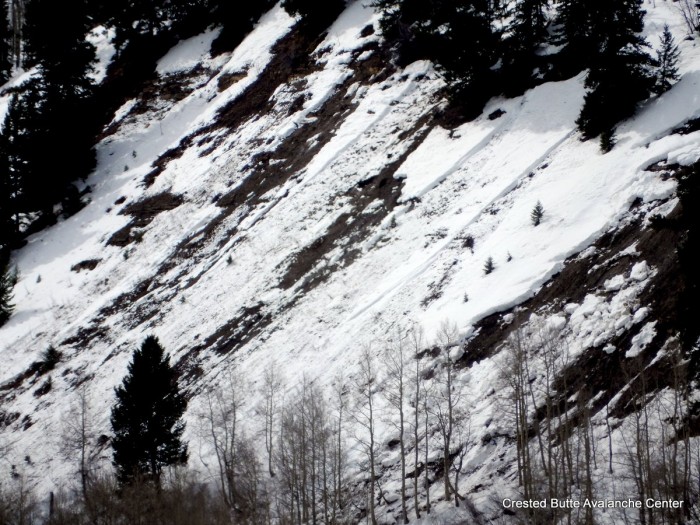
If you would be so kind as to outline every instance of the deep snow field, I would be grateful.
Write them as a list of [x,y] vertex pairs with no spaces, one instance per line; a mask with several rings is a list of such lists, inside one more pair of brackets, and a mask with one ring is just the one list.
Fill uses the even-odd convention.
[[[670,25],[681,48],[681,80],[669,92],[646,102],[635,117],[618,127],[616,148],[603,155],[597,141],[582,142],[574,124],[583,101],[585,72],[565,81],[541,85],[514,99],[492,98],[479,118],[448,131],[429,118],[445,103],[438,95],[442,82],[429,62],[417,63],[384,77],[355,82],[354,75],[376,52],[377,33],[360,37],[363,28],[378,21],[376,13],[357,0],[338,18],[317,50],[311,72],[277,88],[267,109],[233,128],[215,125],[218,113],[260,78],[272,58],[274,45],[287,35],[295,22],[279,7],[270,11],[235,52],[211,58],[208,49],[217,29],[180,43],[159,61],[157,71],[163,79],[185,76],[192,90],[183,100],[155,100],[146,112],[132,113],[137,101],[128,102],[113,118],[113,131],[98,146],[98,168],[88,180],[90,202],[81,212],[30,238],[28,245],[12,255],[21,277],[15,289],[16,313],[0,331],[1,383],[7,383],[30,367],[51,344],[65,355],[53,374],[50,393],[36,397],[38,383],[3,392],[3,412],[21,414],[2,434],[11,461],[43,490],[50,490],[71,475],[70,468],[57,452],[61,425],[80,382],[87,379],[91,399],[107,434],[114,387],[121,382],[132,352],[147,334],[156,334],[172,358],[200,371],[185,383],[193,394],[218,381],[233,366],[255,387],[273,362],[281,369],[289,392],[305,378],[327,388],[341,375],[353,379],[360,349],[369,343],[378,356],[389,335],[417,323],[433,341],[443,323],[453,323],[466,340],[480,319],[528,300],[561,269],[566,259],[586,250],[599,236],[625,222],[635,201],[650,212],[666,213],[675,205],[675,183],[646,168],[659,161],[688,165],[700,159],[700,131],[682,135],[670,132],[700,114],[700,52],[695,41],[684,40],[683,22],[670,2],[647,3],[647,39],[656,47],[665,22]],[[497,383],[502,357],[496,354],[459,371],[458,382],[470,409],[472,447],[465,466],[462,489],[487,484],[471,497],[479,509],[488,509],[494,493],[516,494],[517,477],[497,474],[503,452],[511,462],[516,452],[504,440],[483,442],[488,420],[507,433],[510,423],[499,418],[498,396],[485,396]],[[605,283],[613,298],[593,295],[543,319],[554,328],[567,325],[572,334],[571,356],[603,343],[621,327],[646,322],[633,348],[607,350],[635,355],[655,333],[637,297],[656,269],[639,259],[630,274]],[[140,240],[123,246],[108,244],[113,234],[133,219],[119,210],[162,193],[177,197],[175,204],[134,229]],[[188,413],[192,465],[206,473],[200,457],[207,457],[194,423],[199,398],[195,394]],[[149,185],[143,183],[155,160],[190,134],[196,135]],[[339,89],[347,105],[341,119],[322,113]],[[257,169],[267,177],[262,193],[243,182]],[[529,214],[539,200],[546,211],[541,225],[533,227]],[[389,173],[388,191],[362,194]],[[379,431],[381,443],[393,435],[391,420],[384,418]],[[380,460],[388,469],[397,462],[396,452],[382,450]],[[294,133],[324,121],[318,136]],[[76,264],[98,259],[95,269],[71,270]],[[96,38],[105,61],[109,60],[108,40]],[[247,409],[252,421],[258,402],[252,394]],[[289,150],[309,158],[293,166]],[[490,256],[496,269],[486,276],[482,267]],[[236,207],[220,204],[227,195],[234,195]],[[398,490],[398,481],[393,477],[384,490]],[[360,451],[350,456],[359,472]],[[436,482],[433,489],[437,501],[442,489]],[[474,240],[473,250],[464,246],[468,236]]]

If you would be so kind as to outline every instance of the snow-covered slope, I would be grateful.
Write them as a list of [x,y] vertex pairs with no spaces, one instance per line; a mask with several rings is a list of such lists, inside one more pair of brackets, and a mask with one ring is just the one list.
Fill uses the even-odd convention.
[[[233,53],[210,58],[207,50],[216,30],[179,44],[158,63],[161,86],[178,85],[180,96],[129,101],[116,115],[98,149],[98,168],[89,180],[91,203],[76,215],[35,236],[13,256],[21,277],[15,291],[16,313],[0,331],[4,431],[14,457],[32,456],[24,470],[46,488],[69,476],[67,464],[56,454],[60,425],[77,385],[87,381],[107,434],[109,409],[134,347],[148,334],[156,334],[184,372],[183,382],[195,395],[233,365],[255,385],[273,362],[282,369],[290,389],[304,378],[329,387],[338,375],[354,376],[361,346],[370,343],[378,354],[391,331],[419,323],[431,341],[445,322],[454,323],[465,340],[482,333],[474,328],[482,319],[531,299],[560,271],[605,234],[656,213],[668,213],[675,205],[675,181],[645,168],[659,162],[689,164],[700,158],[699,132],[680,135],[671,131],[700,115],[700,52],[693,41],[682,41],[681,80],[671,91],[646,103],[634,118],[618,128],[616,148],[603,155],[595,141],[581,142],[574,123],[583,99],[583,73],[569,80],[541,85],[514,99],[492,99],[480,117],[451,131],[440,126],[442,81],[429,63],[416,63],[401,71],[390,67],[376,31],[377,15],[361,1],[351,3],[320,43],[307,40],[293,29],[294,21],[280,8],[273,9]],[[572,358],[613,338],[618,327],[642,324],[644,317],[626,319],[655,270],[652,264],[638,259],[607,284],[608,296],[590,294],[571,304],[551,323],[569,324],[573,335]],[[460,371],[459,380],[471,405],[473,441],[464,483],[469,490],[496,476],[498,457],[509,448],[505,439],[494,444],[484,439],[499,408],[487,394],[498,377],[501,356],[488,353]],[[647,36],[655,44],[665,22],[681,37],[682,21],[667,1],[648,6]],[[36,394],[44,379],[26,372],[50,344],[64,353],[46,394]],[[534,228],[529,213],[539,200],[546,210],[542,224]],[[488,508],[490,491],[474,497],[477,504]],[[514,488],[512,470],[496,485]],[[483,266],[491,256],[496,270],[484,276]],[[289,59],[312,49],[309,60]],[[198,440],[191,425],[189,440]]]

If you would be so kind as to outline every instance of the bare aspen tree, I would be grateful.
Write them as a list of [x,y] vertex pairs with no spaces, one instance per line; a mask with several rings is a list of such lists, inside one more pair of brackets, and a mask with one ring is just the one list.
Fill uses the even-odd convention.
[[700,5],[694,0],[677,0],[676,4],[676,8],[680,13],[686,26],[689,35],[692,35],[700,29]]
[[437,383],[434,393],[434,398],[430,409],[439,430],[442,442],[443,464],[443,480],[445,500],[449,500],[453,492],[450,479],[452,456],[453,435],[455,428],[464,417],[464,411],[461,405],[461,389],[455,384],[455,364],[451,354],[457,346],[459,340],[456,326],[444,323],[438,333],[437,343],[441,353],[441,361],[436,378]]
[[422,407],[424,415],[424,486],[426,493],[426,512],[429,516],[431,512],[430,488],[429,467],[428,461],[430,447],[429,432],[429,412],[428,408],[431,395],[431,390],[424,386],[422,393]]
[[610,403],[606,403],[606,412],[605,419],[607,432],[608,442],[608,473],[612,475],[614,471],[613,468],[613,450],[612,433],[612,429],[610,423],[610,413],[609,409],[610,407]]
[[278,522],[294,524],[309,523],[337,523],[341,520],[344,503],[342,496],[344,472],[346,468],[344,446],[340,432],[345,410],[344,387],[341,381],[338,388],[339,417],[334,419],[321,389],[305,378],[292,397],[287,400],[281,414],[275,458],[278,465]]
[[81,493],[84,505],[89,509],[89,489],[95,464],[99,456],[100,450],[98,444],[99,434],[96,419],[96,414],[90,403],[89,391],[84,384],[78,390],[69,410],[68,415],[64,418],[61,433],[60,452],[67,461],[76,462],[80,483]]
[[454,461],[452,463],[452,470],[454,473],[454,482],[453,486],[454,492],[454,502],[456,507],[460,507],[460,499],[465,499],[465,497],[460,495],[459,490],[459,478],[464,465],[464,461],[469,450],[469,447],[471,435],[471,424],[467,415],[460,423],[455,433],[456,440],[459,445]]
[[[581,483],[582,492],[585,498],[591,502],[594,498],[594,485],[592,475],[592,471],[594,460],[594,452],[592,446],[594,441],[591,430],[591,416],[589,406],[583,401],[589,398],[588,392],[584,390],[579,397],[579,415],[578,440],[583,446],[583,454],[582,465],[578,468],[583,470],[583,475]],[[592,509],[589,505],[584,508],[584,515],[583,520],[578,520],[584,525],[594,525],[594,519]]]
[[[627,384],[633,389],[631,402],[633,406],[631,440],[629,436],[630,432],[622,431],[621,436],[626,452],[627,467],[637,490],[637,496],[640,501],[644,501],[652,495],[651,482],[651,466],[649,444],[649,421],[647,407],[647,386],[644,365],[640,358],[631,358],[628,363],[624,363],[622,368]],[[649,513],[642,505],[638,512],[639,523],[646,525],[654,525],[654,514],[650,509]]]
[[265,444],[268,460],[268,473],[273,478],[275,474],[273,468],[273,447],[275,431],[276,419],[278,412],[279,399],[284,385],[281,375],[276,365],[273,363],[270,367],[265,369],[263,376],[262,394],[263,400],[263,408],[265,423],[264,427],[265,439]]
[[[500,372],[501,379],[506,386],[507,404],[513,417],[515,434],[518,483],[522,487],[524,500],[535,499],[535,481],[532,457],[529,439],[530,420],[529,415],[529,392],[528,387],[529,381],[526,362],[528,354],[522,331],[518,329],[511,334],[506,342],[504,362]],[[535,517],[532,509],[526,509],[527,519],[534,524]]]
[[407,381],[407,365],[405,353],[407,349],[406,337],[398,329],[393,340],[388,343],[384,353],[387,374],[386,386],[384,393],[387,401],[394,410],[398,416],[398,423],[394,425],[399,434],[400,459],[401,467],[401,511],[403,523],[408,523],[409,521],[406,503],[406,447],[404,435],[405,431],[405,404]]
[[[420,435],[421,429],[420,418],[423,392],[422,385],[423,380],[422,376],[423,372],[421,365],[420,356],[424,346],[424,336],[421,327],[414,326],[409,332],[408,336],[410,348],[414,362],[411,380],[413,389],[412,402],[414,411],[413,428],[414,468],[413,482],[414,502],[414,509],[417,519],[421,518],[419,503],[419,476],[418,472],[420,448]],[[427,413],[423,410],[423,414],[427,421]],[[427,463],[424,466],[427,472]],[[427,432],[425,438],[427,444]]]
[[279,436],[277,451],[277,460],[279,471],[279,479],[278,514],[282,522],[294,525],[302,522],[301,511],[301,499],[299,495],[300,482],[299,475],[300,470],[298,465],[300,456],[297,430],[299,417],[295,407],[289,401],[285,407],[280,423]]
[[363,449],[369,465],[369,486],[367,495],[369,511],[369,517],[372,525],[378,525],[375,511],[376,467],[375,418],[376,417],[375,392],[377,385],[377,373],[374,356],[370,346],[363,346],[359,358],[359,372],[355,381],[355,385],[359,396],[358,403],[352,415],[353,420],[361,434],[355,435],[357,441]]
[[25,475],[14,470],[12,478],[6,486],[0,486],[0,522],[4,524],[19,525],[32,525],[37,522],[40,514],[36,498],[29,486]]
[[345,378],[341,375],[337,375],[333,387],[333,400],[335,412],[335,421],[332,429],[332,433],[334,440],[334,445],[331,451],[332,464],[333,494],[332,514],[330,523],[334,525],[337,523],[345,508],[345,500],[343,494],[344,490],[343,486],[347,460],[345,449],[345,441],[343,429],[347,410],[347,386]]
[[257,461],[245,435],[242,424],[242,412],[243,402],[248,390],[245,382],[241,376],[235,372],[230,372],[227,376],[224,384],[219,388],[207,392],[205,396],[205,405],[201,415],[203,431],[212,447],[217,461],[217,471],[218,483],[221,496],[232,517],[241,514],[251,517],[257,510],[257,504],[259,484]]

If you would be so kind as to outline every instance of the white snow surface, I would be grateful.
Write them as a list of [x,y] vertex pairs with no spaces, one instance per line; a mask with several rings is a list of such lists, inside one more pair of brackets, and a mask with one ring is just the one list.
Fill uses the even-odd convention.
[[163,57],[157,63],[156,70],[160,75],[173,74],[191,69],[205,60],[208,55],[212,43],[221,32],[221,28],[215,28],[207,31],[200,35],[181,41],[175,46]]
[[[226,368],[235,366],[255,385],[272,362],[283,370],[290,390],[304,378],[329,386],[337,375],[353,376],[362,343],[372,343],[377,353],[390,330],[418,322],[431,340],[445,321],[455,323],[463,336],[484,316],[516,305],[528,298],[561,269],[565,259],[589,247],[602,233],[622,222],[635,199],[654,207],[673,196],[676,184],[644,169],[655,162],[700,156],[700,133],[673,135],[668,132],[700,114],[700,52],[692,42],[682,41],[681,80],[667,93],[646,103],[635,117],[619,127],[617,147],[602,155],[596,141],[581,142],[574,123],[584,97],[583,74],[562,82],[543,84],[514,99],[491,99],[482,116],[451,131],[434,126],[400,166],[394,176],[402,182],[400,203],[362,244],[352,262],[335,270],[345,251],[339,243],[314,269],[334,269],[324,282],[303,294],[298,283],[287,290],[277,285],[293,255],[325,234],[338,217],[354,209],[349,194],[414,145],[398,137],[441,104],[435,95],[443,83],[429,63],[416,63],[383,81],[355,88],[355,107],[303,170],[270,192],[255,209],[242,206],[214,231],[197,258],[175,259],[177,243],[208,225],[222,210],[212,200],[235,187],[250,173],[249,160],[257,153],[274,150],[296,127],[303,125],[350,75],[353,51],[376,37],[360,38],[362,28],[377,21],[377,15],[361,1],[352,2],[319,46],[319,69],[306,76],[303,87],[282,86],[274,95],[274,109],[222,134],[223,141],[212,153],[196,142],[168,165],[149,189],[141,181],[159,155],[216,118],[217,110],[241,95],[270,62],[272,47],[295,23],[280,7],[274,8],[232,54],[213,61],[207,54],[216,29],[177,44],[157,65],[161,75],[190,70],[202,61],[218,73],[154,120],[145,114],[126,121],[134,102],[127,103],[113,120],[124,124],[98,146],[98,168],[90,178],[91,202],[80,213],[30,238],[27,246],[13,254],[21,278],[15,289],[16,313],[0,331],[1,381],[6,382],[28,368],[50,344],[66,354],[52,378],[52,392],[38,399],[28,389],[4,408],[32,417],[33,424],[13,438],[12,453],[19,459],[30,452],[34,465],[48,465],[40,472],[24,466],[42,487],[52,487],[70,475],[70,467],[56,453],[61,424],[79,378],[89,377],[90,393],[106,433],[114,386],[120,383],[132,352],[147,334],[154,333],[176,360],[246,308],[262,303],[272,323],[232,355],[201,352],[202,384],[212,384]],[[572,352],[605,345],[613,333],[644,321],[629,310],[654,268],[639,260],[630,275],[614,276],[604,287],[614,298],[594,294],[566,307],[567,318],[552,319],[552,328],[570,322],[580,343]],[[124,248],[105,245],[109,236],[129,221],[114,202],[123,197],[126,204],[166,191],[182,196],[185,203],[156,217],[145,230],[142,241]],[[60,343],[92,325],[97,313],[171,261],[175,264],[161,279],[173,279],[185,269],[186,278],[167,287],[153,285],[145,297],[98,321],[108,331],[87,348]],[[495,400],[486,396],[497,374],[497,360],[487,359],[462,372],[461,381],[471,400],[476,443],[485,431],[483,422],[494,416]],[[682,24],[672,7],[662,2],[646,6],[652,43],[667,21],[681,40]],[[476,483],[487,460],[501,454],[504,444],[475,446],[465,486]],[[645,324],[627,357],[640,350],[654,335],[654,322]],[[133,322],[138,305],[158,304],[156,316],[144,323]],[[529,213],[539,200],[546,210],[540,226],[532,226]],[[221,92],[216,81],[227,73],[241,73],[241,78]],[[88,259],[101,260],[93,271],[71,272],[71,266]],[[305,94],[304,106],[289,114],[286,109],[299,92]],[[485,276],[482,267],[491,256],[496,270]],[[468,235],[475,240],[473,253],[462,245]],[[499,108],[506,113],[492,121],[486,116]],[[188,439],[198,440],[190,424]],[[194,418],[196,398],[187,417]],[[437,286],[440,294],[426,302]],[[256,402],[251,395],[251,417]]]

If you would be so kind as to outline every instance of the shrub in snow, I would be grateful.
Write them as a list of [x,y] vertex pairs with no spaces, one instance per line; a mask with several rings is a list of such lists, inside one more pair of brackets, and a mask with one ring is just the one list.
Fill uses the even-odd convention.
[[489,257],[486,261],[483,268],[485,276],[491,273],[496,269],[495,264],[492,257]]
[[41,373],[45,373],[54,369],[55,367],[60,361],[62,357],[62,354],[52,346],[50,346],[41,354],[40,369]]
[[473,254],[474,251],[474,247],[475,241],[474,243],[474,238],[472,235],[468,235],[465,239],[463,245],[464,247],[469,249]]
[[540,201],[538,201],[532,211],[530,216],[533,226],[538,226],[541,222],[544,215],[544,210],[543,206]]

